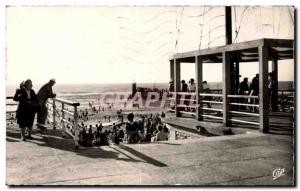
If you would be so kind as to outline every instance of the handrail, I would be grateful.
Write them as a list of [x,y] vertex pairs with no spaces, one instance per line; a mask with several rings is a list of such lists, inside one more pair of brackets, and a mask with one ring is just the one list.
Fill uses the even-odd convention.
[[58,101],[58,102],[66,104],[72,106],[80,106],[80,103],[78,102],[74,102],[60,98],[53,98],[53,100]]
[[261,114],[257,113],[251,113],[247,112],[233,111],[228,111],[231,113],[236,114],[247,115],[254,116],[258,116]]
[[199,95],[204,97],[208,96],[206,97],[223,97],[223,95],[221,94],[212,94],[204,93],[200,93]]
[[69,111],[65,109],[60,110],[65,113],[67,113],[71,115],[74,115],[74,113]]
[[178,100],[189,101],[196,102],[198,100],[188,99],[180,99]]
[[260,97],[256,96],[244,95],[227,95],[228,98],[248,98],[246,99],[251,98],[257,99]]
[[228,119],[231,120],[229,121],[242,123],[254,125],[259,125],[259,123],[257,122],[247,121],[235,119]]
[[224,118],[220,117],[211,115],[203,114],[200,116],[207,118],[218,119],[222,120]]
[[[64,137],[65,133],[71,136],[74,140],[75,145],[75,149],[78,149],[79,147],[79,142],[78,144],[79,138],[79,133],[78,114],[77,107],[81,105],[80,104],[79,102],[74,102],[72,101],[59,98],[53,98],[51,104],[51,101],[48,101],[48,104],[50,104],[52,108],[53,125],[53,129],[56,129],[56,117],[59,117],[60,120],[58,121],[61,121],[61,125],[59,125],[61,129],[62,133],[62,137]],[[73,117],[74,124],[73,125],[73,135],[66,127],[68,123],[65,118],[65,112]],[[66,108],[65,110],[65,105],[71,106],[74,108],[74,112],[68,111]],[[61,104],[61,108],[58,109],[56,105],[59,103]],[[61,112],[61,116],[60,114],[59,112]]]
[[177,92],[178,95],[196,95],[196,93],[184,92]]
[[215,101],[210,101],[204,100],[199,102],[204,103],[208,103],[219,104],[223,104],[223,102]]
[[206,107],[203,107],[199,109],[211,111],[223,112],[223,109],[210,108]]
[[243,106],[254,107],[259,107],[259,105],[255,104],[251,104],[237,103],[229,103],[229,105]]

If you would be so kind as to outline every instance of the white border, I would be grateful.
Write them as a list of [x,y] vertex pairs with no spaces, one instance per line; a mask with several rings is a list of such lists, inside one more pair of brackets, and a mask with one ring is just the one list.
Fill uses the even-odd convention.
[[[269,0],[265,1],[259,0],[250,0],[246,1],[234,0],[229,1],[219,0],[187,0],[183,1],[177,0],[133,0],[129,1],[115,0],[105,0],[101,1],[91,0],[2,0],[0,3],[0,42],[1,46],[0,51],[0,98],[0,106],[1,110],[0,115],[0,133],[1,137],[0,148],[0,173],[0,190],[17,190],[17,188],[9,188],[5,185],[6,173],[6,162],[5,142],[6,133],[5,124],[5,98],[5,76],[5,8],[7,5],[16,6],[33,6],[31,5],[40,6],[55,6],[53,5],[59,6],[63,5],[70,6],[81,6],[106,5],[110,6],[117,5],[161,5],[159,6],[168,5],[220,5],[218,6],[227,5],[293,5],[297,8],[299,8],[299,1],[293,0]],[[66,188],[55,187],[50,190],[61,190]],[[46,188],[38,187],[34,190],[41,190],[50,189],[50,188]],[[96,189],[107,190],[108,188],[96,188],[91,189]],[[76,190],[86,190],[86,188],[76,188]],[[299,26],[299,19],[297,19],[296,25]],[[297,84],[297,89],[299,90],[298,80],[296,80]],[[297,131],[297,139],[299,136],[299,128]],[[297,114],[297,118],[299,121],[299,111]],[[68,190],[75,190],[75,188],[68,188]],[[297,68],[297,73],[299,73],[299,65]],[[169,189],[167,188],[158,188],[164,190]],[[26,190],[30,190],[33,188],[26,188]],[[168,188],[174,190],[179,190],[174,188]],[[257,190],[262,190],[262,188],[258,188]],[[297,16],[299,13],[297,9]],[[298,30],[296,34],[298,36]],[[296,165],[298,168],[299,164]],[[128,189],[133,189],[131,188],[125,188]],[[300,48],[298,46],[297,50]],[[297,153],[299,151],[297,148]],[[280,188],[282,190],[286,190],[281,188]],[[299,183],[298,181],[295,183]],[[297,53],[298,56],[298,50]],[[299,178],[299,172],[298,175]]]

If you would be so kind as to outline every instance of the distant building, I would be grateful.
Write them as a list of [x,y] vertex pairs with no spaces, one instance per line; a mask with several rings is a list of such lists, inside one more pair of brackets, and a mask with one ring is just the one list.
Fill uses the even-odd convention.
[[137,89],[136,82],[133,82],[132,85],[132,97],[134,97],[137,91]]

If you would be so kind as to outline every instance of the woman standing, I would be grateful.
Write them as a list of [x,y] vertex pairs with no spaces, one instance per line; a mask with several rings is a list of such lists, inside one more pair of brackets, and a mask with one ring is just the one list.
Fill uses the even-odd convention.
[[28,139],[32,139],[31,134],[33,123],[38,106],[39,107],[36,96],[35,92],[32,89],[32,81],[29,79],[24,82],[24,88],[20,90],[16,96],[16,98],[19,102],[19,106],[17,111],[18,115],[17,122],[18,123],[21,130],[21,140],[26,141],[25,133],[26,127],[27,129],[28,135]]

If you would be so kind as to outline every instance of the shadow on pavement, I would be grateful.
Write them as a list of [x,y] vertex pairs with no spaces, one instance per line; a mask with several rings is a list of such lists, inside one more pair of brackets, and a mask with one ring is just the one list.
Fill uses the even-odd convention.
[[143,154],[143,153],[136,151],[136,150],[129,147],[125,145],[119,145],[118,147],[122,149],[139,158],[140,158],[148,163],[152,164],[156,166],[162,167],[166,167],[167,165],[159,161],[148,156]]
[[[121,149],[115,149],[114,147],[108,147],[117,151],[110,151],[103,148],[107,146],[100,147],[102,146],[96,147],[89,147],[85,149],[80,149],[76,151],[74,147],[74,143],[72,139],[68,138],[62,138],[59,130],[54,130],[48,129],[46,133],[41,134],[36,131],[33,134],[33,140],[27,140],[26,142],[35,144],[42,147],[47,147],[61,150],[70,152],[74,152],[78,155],[93,158],[111,159],[132,162],[144,162],[163,167],[167,165],[158,161],[139,152],[133,149],[123,145],[116,146]],[[19,129],[15,128],[6,131],[6,140],[9,142],[20,142],[20,134]],[[142,160],[135,159],[121,150],[122,149],[136,156]],[[120,154],[124,155],[126,158],[120,156]],[[38,140],[38,142],[35,141]]]

